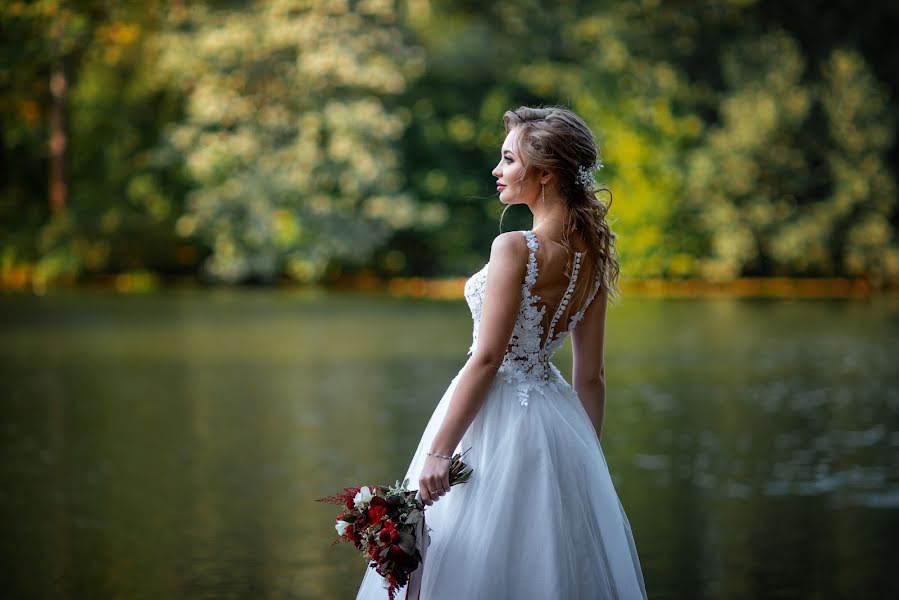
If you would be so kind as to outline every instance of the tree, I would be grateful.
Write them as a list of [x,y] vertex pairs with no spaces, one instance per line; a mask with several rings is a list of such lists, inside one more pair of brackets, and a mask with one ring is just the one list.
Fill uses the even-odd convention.
[[899,254],[888,218],[896,206],[895,180],[886,167],[884,156],[892,141],[894,128],[885,90],[869,72],[860,54],[835,48],[818,77],[808,77],[805,60],[796,42],[782,30],[735,42],[724,56],[723,71],[728,90],[720,105],[720,123],[712,127],[690,157],[687,200],[697,215],[696,219],[710,243],[710,252],[703,262],[703,275],[715,279],[729,279],[745,272],[757,274],[865,275],[876,281],[899,279]]
[[[159,3],[64,2],[57,0],[34,2],[3,2],[0,11],[2,55],[0,65],[0,114],[3,161],[7,166],[0,181],[0,220],[5,224],[1,247],[3,270],[26,265],[37,288],[62,275],[76,276],[84,267],[96,271],[106,267],[119,248],[113,248],[113,238],[128,239],[133,250],[138,243],[146,248],[156,220],[147,220],[141,206],[127,208],[119,201],[131,178],[142,175],[139,156],[170,111],[161,110],[154,90],[141,85],[144,32],[154,29]],[[118,236],[122,228],[116,224],[130,221],[145,237]],[[104,128],[113,131],[107,136],[99,131]],[[150,123],[140,115],[152,115]],[[100,107],[111,107],[101,115]]]
[[300,281],[315,281],[336,261],[364,262],[393,229],[407,226],[418,219],[412,198],[402,190],[405,183],[394,146],[406,127],[408,111],[388,109],[382,99],[403,91],[409,79],[421,71],[421,51],[406,43],[392,2],[309,2],[297,0],[267,0],[242,9],[215,9],[196,4],[177,16],[159,36],[160,77],[173,79],[186,96],[186,117],[167,133],[172,160],[183,161],[194,184],[185,214],[176,222],[179,235],[200,238],[211,250],[205,271],[217,280],[236,281],[251,279],[270,281],[282,272]]

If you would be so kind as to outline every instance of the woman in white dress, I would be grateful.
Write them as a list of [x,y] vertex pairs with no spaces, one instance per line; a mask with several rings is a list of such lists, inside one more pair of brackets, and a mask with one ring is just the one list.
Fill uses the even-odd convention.
[[[525,204],[533,214],[533,229],[502,233],[493,240],[488,263],[465,283],[465,296],[473,316],[473,341],[466,364],[452,380],[429,420],[405,477],[418,484],[431,537],[424,562],[413,575],[420,584],[415,600],[516,600],[646,599],[646,591],[630,525],[613,486],[600,444],[605,402],[603,343],[607,299],[617,291],[618,267],[614,235],[605,219],[609,206],[597,200],[592,171],[601,166],[592,133],[580,117],[562,107],[520,108],[503,116],[507,133],[494,171],[502,204]],[[549,360],[571,332],[574,374],[570,385]],[[449,490],[449,456],[467,450],[464,460],[474,470],[470,480]],[[358,591],[357,600],[387,599],[382,577],[369,567]],[[405,599],[409,590],[401,589],[397,597]]]

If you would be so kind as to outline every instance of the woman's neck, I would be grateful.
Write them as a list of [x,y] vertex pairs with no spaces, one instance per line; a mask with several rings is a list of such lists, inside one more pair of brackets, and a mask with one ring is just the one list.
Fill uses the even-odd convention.
[[564,229],[566,220],[566,216],[562,210],[548,210],[541,213],[534,213],[533,220],[532,229],[542,234],[551,238],[560,238]]

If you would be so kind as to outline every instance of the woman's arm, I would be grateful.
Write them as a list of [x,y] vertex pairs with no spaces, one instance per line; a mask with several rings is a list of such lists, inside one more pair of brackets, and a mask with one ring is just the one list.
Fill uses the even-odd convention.
[[[497,236],[493,242],[487,271],[486,287],[476,348],[459,375],[446,415],[432,442],[431,452],[451,457],[454,450],[480,409],[504,357],[519,312],[528,251],[526,241],[520,232],[508,232]],[[419,479],[419,492],[424,504],[430,505],[450,489],[449,478],[450,461],[440,457],[427,456]]]
[[493,240],[487,272],[486,289],[476,347],[460,374],[445,417],[433,441],[431,451],[446,455],[451,455],[479,410],[505,355],[520,308],[523,284],[528,256],[528,250],[524,236],[518,230],[501,234]]
[[598,439],[601,439],[605,402],[604,360],[603,355],[605,320],[608,294],[605,287],[601,287],[580,321],[572,332],[572,344],[573,362],[572,385],[592,422]]

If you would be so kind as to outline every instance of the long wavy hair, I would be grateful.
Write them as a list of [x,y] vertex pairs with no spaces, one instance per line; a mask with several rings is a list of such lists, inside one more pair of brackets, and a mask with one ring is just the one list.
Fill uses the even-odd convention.
[[[525,179],[535,168],[551,171],[567,208],[562,243],[571,255],[575,251],[569,238],[574,231],[579,231],[586,245],[586,253],[590,258],[592,280],[601,273],[601,286],[607,290],[611,299],[620,296],[617,284],[620,270],[616,246],[616,235],[611,229],[606,218],[612,202],[612,193],[607,187],[583,186],[578,181],[578,170],[581,165],[588,169],[599,161],[599,149],[591,131],[583,120],[573,112],[560,106],[530,107],[522,106],[504,113],[503,122],[507,133],[518,126],[522,129],[516,140],[517,149],[523,163]],[[601,191],[608,192],[608,203],[602,202],[596,194]],[[592,289],[588,286],[581,295],[586,296]],[[499,219],[508,210],[508,204]]]

